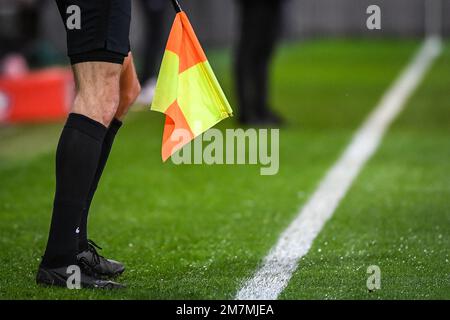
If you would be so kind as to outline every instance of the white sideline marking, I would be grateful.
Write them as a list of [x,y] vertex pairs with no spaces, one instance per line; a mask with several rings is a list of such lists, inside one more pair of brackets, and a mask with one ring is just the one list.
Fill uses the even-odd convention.
[[296,218],[282,234],[276,244],[264,259],[262,265],[252,278],[248,280],[238,292],[236,296],[237,300],[275,300],[287,285],[300,260],[309,250],[314,240],[326,222],[332,215],[339,203],[366,162],[375,152],[386,130],[402,109],[405,103],[416,88],[433,61],[441,53],[441,43],[438,37],[429,37],[424,42],[420,50],[393,85],[384,95],[378,105],[355,134],[351,142],[333,167],[329,170],[312,196],[301,210]]

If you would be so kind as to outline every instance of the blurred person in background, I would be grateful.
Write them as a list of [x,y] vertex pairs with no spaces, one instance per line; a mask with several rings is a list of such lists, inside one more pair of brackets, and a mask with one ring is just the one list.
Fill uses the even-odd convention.
[[240,13],[239,39],[235,57],[235,82],[237,87],[237,91],[239,110],[239,122],[245,125],[277,126],[282,124],[282,120],[270,107],[268,99],[269,87],[269,66],[278,41],[281,29],[283,0],[266,0],[262,1],[254,0],[237,0]]
[[143,104],[149,104],[152,102],[156,86],[156,81],[165,45],[165,33],[163,28],[166,8],[169,1],[165,0],[140,0],[143,11],[145,23],[144,32],[144,50],[142,68],[139,76],[142,87],[141,93],[136,102]]
[[26,74],[30,68],[41,67],[65,62],[64,58],[52,44],[42,37],[41,32],[41,18],[48,4],[52,3],[52,0],[0,0],[0,75],[15,77]]
[[11,76],[15,76],[23,74],[28,71],[28,65],[27,60],[31,59],[33,45],[38,35],[39,9],[39,5],[43,0],[2,0],[0,4],[0,74]]

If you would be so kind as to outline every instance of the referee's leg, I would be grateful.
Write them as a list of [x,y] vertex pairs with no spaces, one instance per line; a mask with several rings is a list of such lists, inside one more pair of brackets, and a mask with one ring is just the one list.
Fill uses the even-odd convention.
[[[121,124],[117,117],[123,118],[135,93],[131,89],[138,89],[133,81],[136,76],[129,52],[129,42],[128,38],[131,8],[131,0],[110,0],[106,2],[93,2],[85,0],[76,2],[81,8],[81,25],[84,29],[71,29],[67,27],[68,48],[76,85],[76,94],[71,111],[61,134],[56,153],[56,186],[51,225],[46,249],[37,276],[37,283],[44,284],[66,286],[65,281],[68,277],[67,268],[76,265],[82,269],[81,283],[83,287],[108,288],[122,286],[112,281],[102,280],[105,276],[110,278],[125,271],[123,265],[117,261],[106,259],[96,253],[95,244],[89,243],[85,249],[79,247],[83,216],[87,216],[88,208],[105,165],[116,133]],[[59,0],[57,3],[64,22],[73,0]],[[128,79],[134,85],[126,86],[124,78]],[[125,56],[128,64],[123,66]]]
[[110,123],[103,142],[102,149],[98,165],[88,196],[85,207],[82,214],[79,229],[79,250],[82,252],[89,249],[88,234],[88,218],[91,205],[94,196],[104,169],[105,167],[116,136],[127,113],[139,94],[141,89],[134,65],[132,53],[130,52],[124,60],[120,78],[120,91],[118,107],[113,118]]
[[131,106],[135,101],[139,95],[141,90],[141,86],[139,82],[135,67],[132,53],[130,52],[124,61],[120,79],[120,93],[119,104],[114,118],[118,120],[123,121]]
[[120,76],[123,65],[105,62],[83,62],[73,66],[74,75],[77,89],[75,99],[58,144],[56,155],[56,188],[53,212],[48,242],[42,264],[48,267],[58,267],[77,263],[76,257],[79,252],[78,237],[81,215],[85,207],[91,186],[95,177],[102,151],[103,142],[109,125],[117,110],[120,98]]

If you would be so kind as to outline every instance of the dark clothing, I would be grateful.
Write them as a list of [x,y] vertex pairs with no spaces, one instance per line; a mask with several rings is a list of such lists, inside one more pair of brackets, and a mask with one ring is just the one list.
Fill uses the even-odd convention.
[[118,131],[122,125],[122,122],[114,118],[111,123],[105,135],[103,142],[100,156],[99,161],[94,178],[92,182],[86,203],[86,205],[81,216],[81,220],[79,228],[79,250],[80,252],[84,251],[88,249],[88,239],[87,234],[88,216],[90,207],[99,182],[111,151],[114,140],[116,135]]
[[245,122],[257,118],[264,118],[269,111],[268,103],[269,79],[269,66],[280,32],[282,12],[282,5],[283,1],[277,0],[267,0],[263,1],[253,0],[238,0],[241,15],[240,22],[240,33],[238,45],[235,58],[235,71],[239,109],[240,121]]
[[[109,128],[94,120],[80,114],[70,113],[59,141],[56,154],[56,188],[51,225],[46,249],[42,262],[43,268],[55,268],[77,264],[77,253],[88,249],[87,234],[87,216],[91,202],[109,155],[116,134],[122,122],[114,119]],[[68,52],[73,64],[88,61],[106,61],[116,63],[123,63],[123,59],[129,53],[129,33],[131,14],[131,0],[57,0],[58,7],[66,27]]]
[[47,247],[43,258],[42,265],[49,268],[53,268],[76,264],[76,256],[79,252],[78,234],[81,219],[98,166],[103,143],[107,128],[100,123],[83,115],[71,113],[68,118],[59,141],[56,154],[56,188],[52,218]]
[[25,55],[28,55],[33,43],[38,36],[39,28],[39,13],[40,3],[38,2],[34,4],[27,5],[21,2],[1,2],[0,19],[0,58],[8,54],[19,52]]
[[165,0],[141,0],[142,7],[142,11],[145,16],[145,38],[144,47],[143,64],[141,70],[140,79],[141,83],[145,83],[150,79],[156,77],[160,66],[166,41],[165,23],[165,11],[169,2]]
[[120,63],[130,50],[129,35],[131,19],[131,0],[56,0],[67,34],[67,46],[68,54],[72,59],[72,64],[87,61],[104,61],[116,63]]

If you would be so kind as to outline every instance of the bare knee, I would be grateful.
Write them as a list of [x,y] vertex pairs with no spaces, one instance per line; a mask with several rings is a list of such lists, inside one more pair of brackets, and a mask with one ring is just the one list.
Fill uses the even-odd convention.
[[89,117],[108,127],[116,112],[120,101],[120,78],[121,66],[116,64],[95,62],[83,63],[74,66],[74,72],[77,84],[77,92],[72,112],[80,113]]
[[79,91],[76,96],[72,112],[83,114],[101,123],[106,126],[108,126],[115,114],[119,101],[119,94],[113,90],[103,89],[101,94],[97,96],[93,95],[93,93],[88,91],[89,92]]

